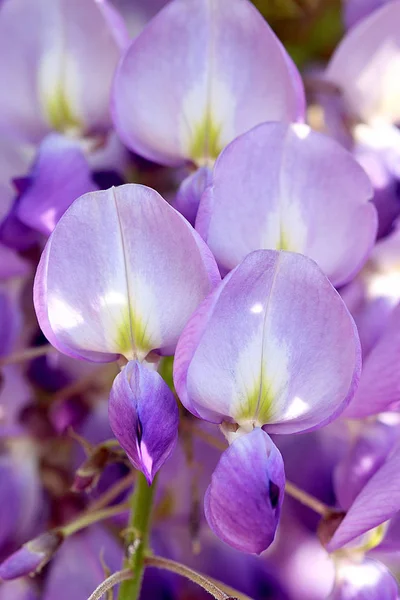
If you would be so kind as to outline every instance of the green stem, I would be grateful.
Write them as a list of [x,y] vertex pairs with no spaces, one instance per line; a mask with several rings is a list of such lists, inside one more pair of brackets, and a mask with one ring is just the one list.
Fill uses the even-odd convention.
[[129,507],[128,503],[123,503],[100,510],[91,512],[87,512],[68,524],[58,528],[58,531],[62,533],[65,538],[89,526],[94,523],[101,521],[120,514],[126,511]]
[[136,484],[131,500],[131,511],[129,525],[129,534],[128,539],[131,552],[131,556],[125,560],[124,568],[130,568],[132,572],[132,579],[122,582],[117,600],[138,600],[141,588],[145,564],[145,557],[148,545],[150,530],[152,509],[155,487],[155,479],[150,487],[143,474],[138,472]]

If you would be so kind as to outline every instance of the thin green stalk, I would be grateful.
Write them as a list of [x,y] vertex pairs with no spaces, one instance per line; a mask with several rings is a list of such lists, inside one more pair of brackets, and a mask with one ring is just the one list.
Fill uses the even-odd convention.
[[65,525],[57,529],[65,538],[89,526],[94,523],[101,521],[120,514],[129,509],[128,503],[123,503],[100,510],[91,512],[87,512],[76,519]]
[[150,487],[143,474],[138,472],[135,488],[131,498],[131,511],[129,525],[129,533],[128,538],[130,555],[124,562],[124,568],[129,568],[132,572],[132,579],[122,582],[117,600],[138,600],[141,588],[145,564],[145,556],[148,546],[150,532],[151,518],[155,487],[155,479]]

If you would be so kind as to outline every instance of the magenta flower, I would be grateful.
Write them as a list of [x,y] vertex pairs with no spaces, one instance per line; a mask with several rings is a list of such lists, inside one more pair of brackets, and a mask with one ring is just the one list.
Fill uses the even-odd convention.
[[113,96],[113,109],[114,123],[120,136],[131,149],[151,160],[168,165],[178,165],[190,160],[201,166],[214,160],[222,149],[238,135],[266,120],[294,121],[304,116],[304,95],[299,74],[280,42],[261,16],[248,0],[232,0],[228,2],[201,0],[174,0],[165,7],[130,45],[123,58],[116,75]]
[[[241,550],[259,553],[267,547],[274,537],[284,482],[283,466],[277,450],[271,451],[272,443],[262,430],[257,437],[254,432],[261,428],[270,433],[292,433],[314,429],[334,419],[345,407],[355,393],[360,373],[360,346],[355,326],[343,302],[327,279],[313,261],[298,254],[265,250],[251,253],[222,282],[199,307],[184,330],[178,344],[174,366],[174,383],[181,401],[194,415],[221,424],[232,446],[221,459],[206,497],[206,513],[209,524],[224,539]],[[260,510],[242,511],[243,497],[253,497]],[[260,476],[250,477],[250,463],[260,465]],[[252,458],[240,461],[245,449]],[[245,540],[243,532],[244,522],[248,534]],[[230,510],[226,509],[228,498],[231,503]],[[269,482],[274,483],[271,501],[271,488]],[[271,514],[266,520],[264,511]],[[232,479],[235,468],[237,475]]]
[[211,184],[202,198],[196,222],[196,228],[211,248],[223,272],[227,272],[234,267],[250,252],[257,249],[280,249],[302,253],[314,259],[334,285],[340,285],[352,278],[366,260],[375,240],[377,221],[375,208],[371,202],[372,189],[367,176],[351,155],[335,142],[302,124],[269,123],[260,125],[236,139],[222,152],[215,165]]

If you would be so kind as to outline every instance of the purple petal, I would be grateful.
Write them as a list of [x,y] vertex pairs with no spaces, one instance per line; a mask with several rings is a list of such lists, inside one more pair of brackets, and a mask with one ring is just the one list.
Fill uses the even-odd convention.
[[180,212],[192,225],[194,225],[201,197],[204,191],[211,181],[211,171],[209,167],[201,167],[192,174],[187,177],[181,184],[173,204],[174,208]]
[[7,356],[12,351],[21,328],[21,317],[18,309],[15,305],[15,296],[7,290],[0,288],[0,357]]
[[97,187],[92,179],[88,164],[78,143],[58,134],[49,134],[40,145],[27,189],[20,197],[17,213],[18,218],[27,226],[49,236],[57,223],[66,210],[76,198],[87,192],[95,191]]
[[345,24],[347,28],[353,27],[354,25],[385,4],[394,0],[346,0],[343,7],[344,13],[344,18]]
[[0,243],[0,281],[2,281],[13,278],[26,276],[30,271],[28,263],[24,260],[15,252],[9,248],[5,246]]
[[346,516],[334,534],[327,547],[328,551],[332,552],[336,550],[370,530],[386,522],[400,510],[400,448],[398,445],[381,468],[372,476],[357,497],[348,511]]
[[216,422],[232,420],[245,427],[250,424],[267,425],[267,432],[290,433],[312,429],[334,418],[344,408],[355,392],[360,372],[360,348],[355,326],[343,302],[328,280],[313,261],[296,253],[261,250],[252,253],[234,270],[228,275],[191,318],[180,339],[176,353],[174,367],[174,382],[179,397],[188,410],[201,417]]
[[398,600],[398,587],[396,581],[389,571],[382,563],[369,559],[365,559],[361,562],[356,562],[344,561],[339,564],[335,586],[328,600]]
[[381,543],[375,548],[375,552],[391,553],[400,551],[400,510],[388,523],[384,537]]
[[340,88],[351,114],[366,122],[378,120],[384,123],[398,123],[400,119],[400,101],[399,88],[397,84],[399,75],[400,41],[400,29],[398,25],[400,18],[400,2],[389,2],[353,27],[343,39],[333,56],[327,69],[326,78]]
[[179,336],[189,317],[219,279],[219,273],[209,249],[183,217],[176,211],[155,191],[144,186],[132,184],[84,195],[76,200],[60,220],[46,246],[39,265],[34,286],[35,306],[41,328],[51,343],[61,351],[72,356],[102,362],[114,360],[121,353],[129,359],[146,356],[151,350],[173,354]]
[[344,457],[339,463],[336,468],[334,476],[336,495],[340,505],[343,510],[348,510],[358,495],[369,480],[378,470],[384,463],[395,444],[398,433],[395,428],[382,422],[377,421],[365,425],[359,437],[355,439],[351,447]]
[[43,600],[86,600],[101,582],[105,580],[104,564],[113,572],[118,571],[121,567],[123,556],[122,549],[115,537],[99,526],[94,526],[67,539],[60,549],[50,567],[43,594]]
[[[228,3],[214,0],[174,0],[165,7],[133,42],[124,56],[116,75],[113,100],[114,123],[121,137],[131,149],[149,159],[168,165],[177,165],[189,159],[201,164],[215,158],[223,147],[238,135],[259,123],[270,120],[292,121],[304,116],[304,94],[297,71],[283,47],[263,18],[248,0],[232,0]],[[157,64],[157,77],[153,76]]]
[[110,127],[109,98],[111,82],[120,57],[122,38],[126,38],[120,30],[123,22],[109,16],[113,9],[103,0],[60,0],[50,3],[46,0],[38,0],[27,5],[25,0],[14,0],[3,4],[0,16],[0,76],[4,92],[1,96],[0,107],[0,128],[28,141],[37,142],[52,129],[64,130],[70,128],[77,128],[84,133],[101,132]]
[[29,581],[23,580],[18,580],[16,581],[5,582],[0,585],[0,600],[38,600],[39,598],[33,587]]
[[336,142],[302,124],[265,123],[234,140],[223,152],[216,162],[211,186],[202,199],[195,227],[208,243],[224,273],[233,268],[251,251],[262,248],[288,250],[306,255],[315,260],[335,286],[341,285],[353,277],[366,260],[375,240],[377,225],[376,209],[371,202],[372,188],[367,176],[352,156]]
[[224,451],[214,472],[205,497],[205,512],[208,523],[218,537],[231,546],[244,552],[259,554],[268,548],[274,539],[284,495],[285,478],[283,460],[278,450],[267,434],[257,427],[251,433],[243,435],[234,441],[230,447]]
[[114,434],[126,452],[134,467],[142,471],[150,485],[157,472],[170,455],[177,441],[179,417],[177,404],[172,391],[157,372],[153,371],[136,361],[130,361],[116,378],[111,389],[109,403],[109,416],[110,424]]
[[393,311],[383,332],[376,344],[367,356],[364,362],[359,387],[345,414],[349,418],[360,418],[391,410],[397,410],[400,405],[400,373],[398,368],[400,357],[400,303]]

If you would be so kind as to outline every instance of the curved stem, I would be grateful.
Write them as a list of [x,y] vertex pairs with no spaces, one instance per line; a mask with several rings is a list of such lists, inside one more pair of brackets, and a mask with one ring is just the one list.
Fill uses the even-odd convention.
[[147,567],[154,567],[166,570],[177,574],[188,579],[199,586],[215,598],[215,600],[228,600],[233,597],[228,595],[203,575],[181,564],[171,560],[155,556],[149,556],[144,560]]
[[109,518],[121,514],[129,509],[129,503],[124,503],[101,510],[88,512],[67,524],[56,529],[66,537],[70,536],[78,531],[87,527],[92,524]]
[[107,506],[119,496],[119,495],[133,484],[135,480],[137,475],[136,471],[131,471],[130,473],[120,480],[109,489],[96,500],[88,506],[88,512],[92,512],[97,511]]
[[133,576],[130,569],[125,569],[115,573],[110,576],[98,586],[88,599],[89,600],[98,600],[108,591],[116,585],[125,581]]
[[129,543],[128,550],[130,554],[129,558],[125,560],[125,567],[131,570],[131,578],[123,583],[120,588],[118,600],[137,600],[139,596],[141,588],[145,563],[145,555],[148,545],[150,531],[151,517],[155,487],[155,479],[150,487],[142,472],[137,472],[137,479],[133,495],[131,501],[131,513],[129,525]]
[[26,361],[43,356],[51,352],[56,352],[55,348],[51,344],[47,344],[41,346],[29,348],[16,352],[4,358],[0,359],[0,367],[11,364],[15,364]]
[[292,483],[286,480],[285,489],[286,493],[294,498],[304,505],[310,508],[322,516],[325,517],[331,514],[333,509],[319,500],[313,496],[309,494]]

